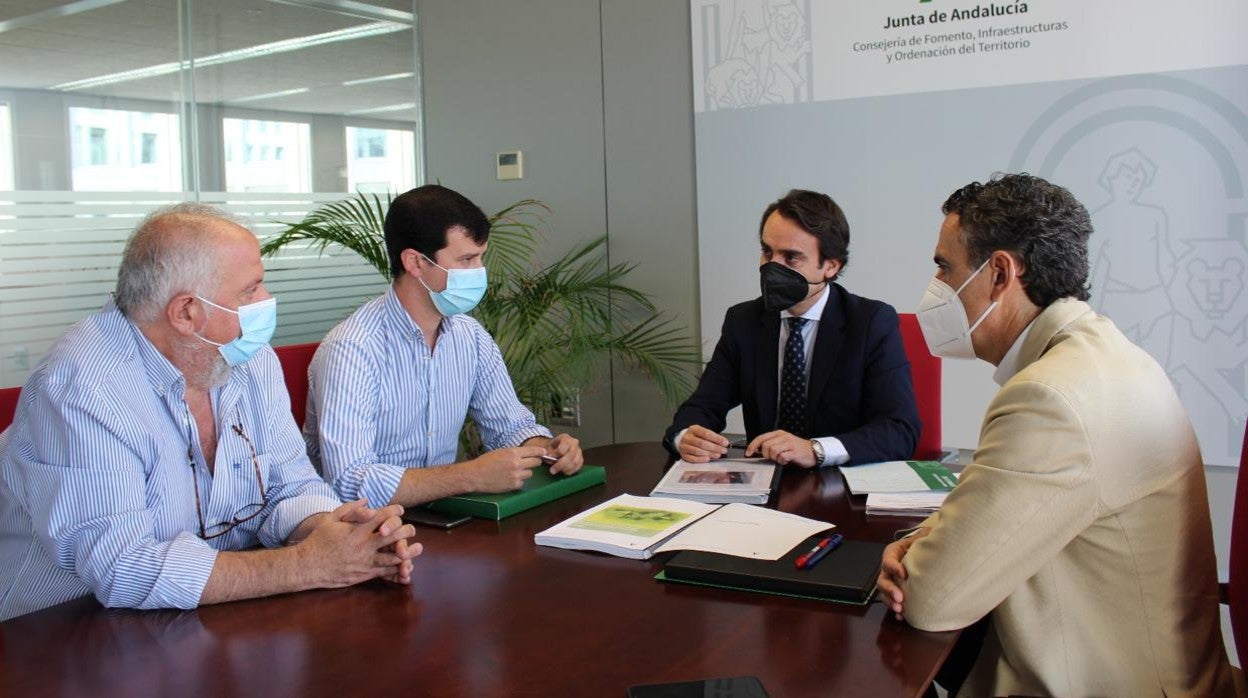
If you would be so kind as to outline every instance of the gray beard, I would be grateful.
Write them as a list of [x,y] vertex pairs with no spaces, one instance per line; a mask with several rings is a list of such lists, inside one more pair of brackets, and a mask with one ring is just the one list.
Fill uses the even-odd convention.
[[202,341],[194,341],[183,344],[183,373],[188,386],[209,390],[220,387],[228,381],[233,369],[215,347]]
[[214,352],[215,356],[208,372],[207,379],[207,385],[208,389],[214,389],[222,386],[228,381],[232,374],[232,368],[218,352]]

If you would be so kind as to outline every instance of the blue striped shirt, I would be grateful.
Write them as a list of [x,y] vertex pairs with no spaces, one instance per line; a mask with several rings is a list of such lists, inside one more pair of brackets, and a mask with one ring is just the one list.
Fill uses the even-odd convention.
[[[0,437],[0,620],[92,593],[108,607],[159,608],[195,608],[220,550],[239,550],[262,545],[276,548],[307,516],[332,509],[340,503],[310,465],[292,415],[275,353],[267,348],[245,364],[234,368],[226,384],[212,391],[218,438],[214,475],[210,475],[184,400],[185,380],[179,371],[112,305],[74,325],[50,351],[24,387],[13,424]],[[239,423],[254,446],[270,502],[264,512],[222,536],[206,541],[200,538],[193,479],[197,477],[206,527],[227,521],[243,507],[262,501],[249,446],[231,427]],[[188,464],[188,430],[196,466]]]
[[450,464],[456,461],[458,436],[469,413],[480,428],[485,447],[490,450],[519,445],[530,437],[551,435],[519,401],[496,343],[476,319],[461,314],[443,318],[434,352],[430,350],[418,325],[411,319],[392,288],[364,305],[329,333],[317,351],[309,369],[308,413],[303,430],[310,457],[344,501],[364,497],[378,507],[391,501],[406,468]]

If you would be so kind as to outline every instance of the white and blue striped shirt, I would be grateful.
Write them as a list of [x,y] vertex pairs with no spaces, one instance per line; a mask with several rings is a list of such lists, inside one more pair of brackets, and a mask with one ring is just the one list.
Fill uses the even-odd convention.
[[[80,321],[57,342],[24,387],[13,424],[0,438],[0,620],[92,593],[107,607],[195,608],[212,570],[218,551],[281,546],[298,524],[312,514],[331,510],[340,503],[310,465],[292,415],[275,353],[268,348],[232,371],[227,383],[212,392],[218,439],[213,476],[208,473],[196,430],[188,428],[184,377],[111,302],[100,312]],[[200,538],[193,479],[197,477],[206,527],[229,521],[238,510],[262,501],[248,444],[232,429],[237,423],[254,445],[269,501],[266,511],[224,535],[207,541]],[[188,464],[188,431],[196,467]]]
[[406,468],[455,463],[459,434],[469,413],[480,428],[487,450],[515,446],[532,437],[551,435],[518,400],[497,344],[477,320],[463,314],[443,318],[435,351],[430,350],[418,325],[411,319],[392,289],[365,304],[328,334],[317,351],[309,370],[308,412],[303,430],[310,457],[344,501],[364,497],[375,507],[391,501]]

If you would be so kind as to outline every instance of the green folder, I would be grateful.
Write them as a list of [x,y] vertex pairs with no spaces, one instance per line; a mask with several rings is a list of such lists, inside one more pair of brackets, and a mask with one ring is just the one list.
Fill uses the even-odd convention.
[[544,465],[533,469],[532,475],[518,491],[494,494],[477,493],[455,496],[430,502],[428,508],[445,514],[464,515],[493,520],[500,520],[509,516],[605,482],[607,476],[603,467],[586,465],[573,475],[549,475],[548,466]]

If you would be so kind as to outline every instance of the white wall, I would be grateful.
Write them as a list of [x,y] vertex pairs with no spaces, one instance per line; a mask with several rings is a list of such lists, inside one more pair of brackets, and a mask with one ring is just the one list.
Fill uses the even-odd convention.
[[[501,3],[482,0],[419,0],[418,11],[424,82],[426,168],[428,180],[459,190],[490,212],[523,198],[536,198],[549,203],[547,259],[577,244],[609,232],[610,261],[638,263],[627,282],[654,295],[661,306],[696,332],[697,313],[688,14],[683,3],[658,0],[537,0],[521,3]],[[647,383],[618,366],[603,366],[602,379],[582,398],[583,428],[574,431],[586,445],[659,439],[673,412]],[[515,147],[524,150],[524,180],[496,181],[493,164],[494,153]]]

